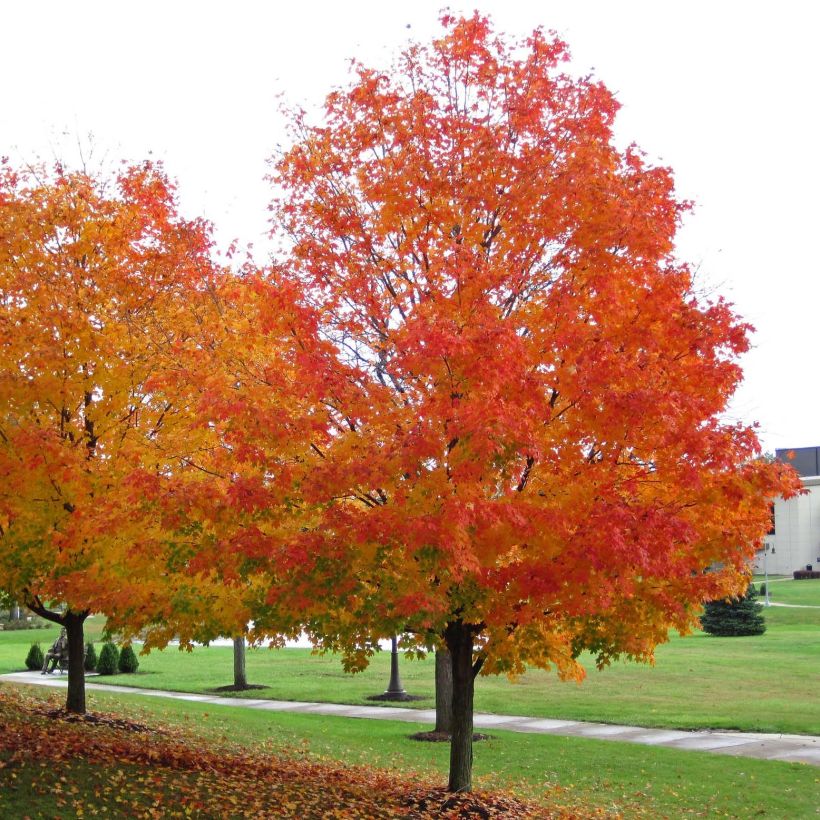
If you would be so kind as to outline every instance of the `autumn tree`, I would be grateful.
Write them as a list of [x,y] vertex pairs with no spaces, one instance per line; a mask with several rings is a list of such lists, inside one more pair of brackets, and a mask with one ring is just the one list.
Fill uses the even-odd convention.
[[57,167],[16,170],[4,163],[0,171],[0,584],[39,615],[66,627],[69,643],[68,710],[84,712],[83,623],[90,611],[114,612],[126,598],[128,584],[152,586],[132,554],[128,535],[111,526],[112,509],[121,509],[124,496],[133,491],[132,475],[141,467],[162,475],[196,462],[199,443],[187,404],[150,384],[185,336],[187,306],[195,293],[206,290],[213,273],[208,226],[199,221],[187,221],[178,214],[173,187],[159,168],[146,164],[125,169],[113,180]]
[[561,678],[582,678],[578,654],[589,649],[601,667],[619,656],[646,662],[672,627],[684,633],[697,625],[702,600],[738,593],[747,581],[747,564],[768,524],[768,498],[791,494],[798,484],[783,468],[751,460],[760,449],[754,431],[721,416],[742,375],[736,357],[747,349],[749,329],[723,300],[698,297],[689,267],[675,257],[674,235],[687,205],[676,198],[670,169],[649,165],[636,147],[616,148],[612,130],[618,102],[600,82],[563,73],[567,47],[539,30],[520,43],[495,35],[486,17],[443,18],[444,34],[429,46],[411,45],[388,72],[355,65],[352,83],[328,95],[321,124],[311,124],[303,111],[293,114],[294,144],[275,164],[274,232],[289,235],[292,272],[317,310],[340,363],[355,372],[357,390],[331,404],[336,434],[317,460],[311,491],[330,500],[322,521],[283,549],[263,618],[299,611],[322,646],[345,649],[351,667],[364,663],[377,638],[406,632],[405,647],[446,647],[452,659],[453,717],[449,789],[471,788],[473,686],[477,672],[520,674],[527,665],[556,669]]
[[[122,582],[127,590],[108,619],[108,626],[126,639],[143,637],[145,649],[162,648],[175,638],[183,649],[225,634],[234,638],[234,686],[245,689],[244,651],[246,638],[278,644],[302,632],[298,614],[249,632],[248,624],[267,597],[272,565],[279,565],[282,545],[317,522],[313,500],[305,497],[306,478],[331,435],[322,398],[339,380],[326,366],[333,359],[331,346],[318,337],[315,312],[298,304],[298,288],[274,270],[259,271],[248,263],[234,273],[223,271],[213,277],[206,292],[185,298],[190,329],[166,356],[166,365],[151,378],[151,389],[159,395],[175,396],[176,405],[187,408],[188,435],[197,445],[196,456],[177,460],[172,469],[157,470],[151,463],[138,464],[128,477],[117,505],[109,505],[107,526],[129,544],[129,558],[140,568],[136,578],[151,577],[151,584]],[[344,392],[344,383],[334,389]]]

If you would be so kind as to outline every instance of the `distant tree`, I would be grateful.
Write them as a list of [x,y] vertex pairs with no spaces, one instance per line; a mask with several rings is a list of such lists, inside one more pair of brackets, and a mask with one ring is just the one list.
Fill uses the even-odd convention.
[[705,604],[704,613],[701,617],[702,628],[707,633],[718,636],[738,636],[759,635],[765,632],[766,628],[762,605],[758,602],[758,594],[752,583],[742,596],[722,600],[710,601]]
[[244,689],[248,687],[246,668],[246,641],[244,635],[233,637],[233,667],[234,681],[233,686],[237,689]]
[[329,345],[319,339],[312,310],[298,304],[298,288],[274,270],[243,269],[239,275],[226,274],[214,282],[202,299],[189,295],[199,325],[174,353],[172,366],[153,379],[154,388],[175,397],[178,404],[191,409],[191,439],[197,443],[196,455],[161,471],[142,464],[130,476],[131,492],[122,494],[107,523],[127,544],[138,572],[107,621],[110,630],[128,641],[139,636],[145,649],[162,647],[175,638],[182,649],[224,635],[234,638],[234,687],[248,687],[245,659],[246,643],[299,636],[298,609],[284,622],[266,622],[264,631],[247,629],[268,594],[272,568],[282,563],[304,564],[303,554],[288,554],[288,543],[316,519],[311,510],[326,500],[308,481],[321,453],[333,436],[322,397],[334,385],[332,373],[326,378]]

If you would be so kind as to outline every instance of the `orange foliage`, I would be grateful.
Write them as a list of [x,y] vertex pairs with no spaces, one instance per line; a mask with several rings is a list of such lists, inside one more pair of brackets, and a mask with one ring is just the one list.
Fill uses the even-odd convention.
[[[124,170],[114,182],[57,168],[16,172],[5,164],[0,177],[0,364],[0,586],[30,604],[63,603],[74,613],[105,612],[109,627],[130,638],[148,628],[148,646],[162,646],[175,636],[183,643],[244,632],[255,602],[264,597],[270,574],[257,581],[256,566],[299,564],[300,548],[290,549],[291,531],[303,527],[311,506],[302,496],[304,471],[329,436],[321,399],[335,382],[323,363],[333,358],[317,336],[313,312],[296,304],[298,291],[276,271],[224,270],[213,262],[209,225],[179,217],[172,185],[159,169],[147,164]],[[273,634],[300,631],[292,615]]]
[[430,47],[410,46],[388,73],[356,65],[352,85],[327,96],[323,125],[311,125],[302,111],[293,115],[295,145],[277,164],[273,180],[283,193],[274,206],[274,229],[293,237],[292,265],[355,385],[335,406],[336,434],[310,478],[317,498],[334,498],[319,527],[300,536],[307,559],[292,568],[279,564],[268,598],[270,622],[301,609],[324,646],[344,648],[353,667],[365,663],[374,638],[406,630],[405,646],[436,644],[449,624],[460,624],[473,635],[484,672],[521,672],[525,664],[557,668],[561,676],[581,677],[576,654],[589,647],[602,665],[619,655],[648,660],[671,626],[683,632],[695,625],[702,599],[738,591],[747,582],[747,564],[768,524],[768,499],[798,489],[793,473],[760,460],[755,431],[722,418],[741,373],[736,357],[747,349],[749,328],[724,301],[698,297],[689,268],[674,256],[674,235],[687,204],[676,200],[670,169],[648,165],[636,147],[618,150],[611,134],[618,103],[602,83],[561,73],[566,46],[538,31],[522,43],[508,44],[478,13],[469,19],[443,18],[446,33]]
[[[205,299],[188,304],[196,314],[196,325],[184,345],[174,351],[172,363],[154,376],[150,388],[161,395],[177,395],[190,412],[185,442],[198,444],[195,456],[181,458],[172,470],[158,472],[148,463],[134,470],[107,526],[130,543],[129,553],[139,570],[136,582],[111,610],[108,625],[129,636],[147,629],[146,647],[163,646],[174,636],[184,643],[243,633],[269,588],[271,566],[299,566],[301,551],[291,547],[293,535],[313,523],[312,503],[303,496],[305,480],[316,454],[328,438],[326,415],[320,411],[325,364],[331,357],[317,338],[312,312],[296,306],[293,290],[272,271],[264,273],[248,269],[240,276],[225,274],[215,280]],[[302,630],[298,615],[291,614],[269,628],[266,634],[275,640]]]
[[214,273],[209,257],[210,235],[204,223],[186,221],[177,214],[173,188],[160,170],[148,163],[126,169],[111,183],[86,174],[39,168],[17,173],[5,164],[0,171],[0,494],[0,582],[27,601],[64,601],[73,611],[114,609],[121,591],[115,578],[130,576],[128,541],[108,526],[111,505],[118,503],[135,468],[147,467],[160,474],[195,454],[197,443],[188,438],[190,411],[174,394],[153,391],[150,380],[184,339],[189,322],[186,304],[191,295],[206,290]]

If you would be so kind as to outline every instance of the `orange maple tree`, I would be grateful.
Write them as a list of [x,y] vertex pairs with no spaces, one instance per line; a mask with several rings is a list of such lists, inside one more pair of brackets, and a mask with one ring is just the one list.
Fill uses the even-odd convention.
[[768,499],[796,491],[797,479],[782,467],[756,460],[760,448],[753,430],[721,417],[742,374],[737,362],[750,330],[723,300],[698,297],[689,267],[675,257],[674,235],[687,205],[676,199],[670,169],[649,165],[637,148],[617,149],[611,132],[618,104],[602,83],[562,73],[567,47],[539,30],[520,43],[495,35],[487,19],[477,14],[463,20],[443,15],[444,34],[430,46],[411,45],[388,72],[355,65],[355,79],[326,98],[323,124],[311,125],[303,111],[293,114],[295,145],[275,164],[274,228],[292,239],[291,267],[317,310],[355,389],[331,403],[336,428],[311,477],[311,492],[329,502],[320,522],[283,546],[261,621],[299,617],[323,646],[346,650],[351,666],[364,663],[377,638],[404,631],[406,647],[445,645],[452,656],[454,725],[449,788],[470,789],[473,686],[476,673],[521,673],[527,665],[554,667],[563,678],[582,678],[579,652],[590,649],[601,666],[620,656],[646,661],[671,628],[685,632],[696,626],[702,600],[738,592],[748,581],[747,564],[768,524]]
[[[305,499],[303,488],[318,454],[330,437],[323,394],[334,381],[334,373],[326,372],[333,350],[318,338],[314,312],[298,303],[298,290],[274,270],[260,271],[248,266],[237,275],[226,272],[214,280],[205,298],[192,303],[197,325],[173,352],[169,365],[152,376],[151,389],[162,395],[172,395],[189,410],[187,435],[198,444],[197,458],[181,460],[172,469],[160,471],[147,462],[130,472],[118,506],[110,506],[107,527],[129,543],[129,554],[152,583],[135,585],[111,610],[108,627],[127,637],[143,634],[146,649],[162,648],[174,637],[185,647],[220,635],[243,636],[270,583],[271,564],[282,559],[282,548],[300,531],[316,524],[313,499]],[[269,638],[277,643],[302,631],[298,618],[291,615],[252,634],[253,639]]]
[[197,324],[191,305],[206,294],[218,274],[210,258],[210,230],[202,220],[187,221],[178,214],[173,187],[160,169],[148,163],[124,169],[114,180],[57,167],[16,170],[6,163],[0,169],[0,585],[37,613],[66,627],[69,645],[68,710],[84,712],[83,623],[90,611],[114,612],[138,585],[154,596],[160,592],[134,549],[128,530],[111,526],[112,516],[132,491],[134,471],[144,468],[164,475],[195,464],[207,445],[194,423],[196,410],[180,391],[150,383],[175,361]]

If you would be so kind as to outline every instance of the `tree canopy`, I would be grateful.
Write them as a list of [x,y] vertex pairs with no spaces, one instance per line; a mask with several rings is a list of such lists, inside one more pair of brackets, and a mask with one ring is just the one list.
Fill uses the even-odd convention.
[[[272,609],[303,609],[319,639],[361,663],[376,637],[404,630],[420,645],[446,641],[465,687],[475,671],[517,673],[528,663],[579,678],[578,653],[589,648],[603,665],[619,655],[647,661],[672,626],[684,632],[696,625],[702,600],[738,592],[747,582],[747,563],[767,525],[767,498],[792,492],[796,485],[779,467],[758,461],[755,431],[722,418],[741,376],[736,357],[748,348],[748,328],[723,300],[699,297],[689,267],[675,257],[674,235],[687,205],[676,198],[670,169],[649,165],[636,147],[618,150],[611,131],[618,104],[602,83],[561,72],[567,47],[540,31],[514,44],[495,34],[478,13],[466,20],[443,16],[445,32],[432,46],[411,45],[388,72],[357,65],[351,85],[328,94],[322,123],[313,125],[302,111],[293,114],[294,145],[275,165],[274,232],[285,231],[293,243],[291,269],[320,313],[323,331],[337,346],[339,359],[356,372],[358,392],[336,408],[339,432],[313,478],[338,502],[327,508],[320,532],[307,533],[309,559],[270,591]],[[451,771],[451,789],[469,786],[464,753]]]
[[112,511],[131,493],[130,480],[135,468],[144,467],[163,474],[195,458],[199,442],[191,435],[190,406],[150,383],[185,339],[191,294],[204,291],[213,277],[208,227],[201,221],[186,221],[178,214],[173,187],[160,169],[148,163],[124,169],[113,179],[56,167],[16,170],[6,163],[0,169],[0,542],[0,585],[37,612],[67,625],[71,663],[68,705],[76,711],[84,711],[82,680],[82,622],[89,611],[113,612],[124,602],[128,582],[139,576],[128,534],[110,526]]

